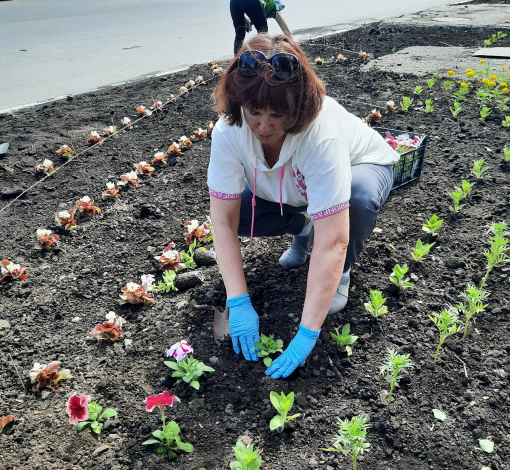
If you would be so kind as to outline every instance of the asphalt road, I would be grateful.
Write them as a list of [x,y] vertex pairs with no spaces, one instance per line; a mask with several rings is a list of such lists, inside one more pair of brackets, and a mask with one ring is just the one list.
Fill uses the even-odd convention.
[[[229,0],[15,0],[0,2],[0,111],[5,109],[85,91],[157,72],[166,72],[193,64],[226,57],[232,54],[234,32],[229,11]],[[315,2],[308,0],[283,0],[287,7],[282,13],[297,39],[417,11],[448,3],[444,0],[363,0],[356,2],[349,0],[323,0]],[[269,20],[270,33],[280,32],[274,20]]]

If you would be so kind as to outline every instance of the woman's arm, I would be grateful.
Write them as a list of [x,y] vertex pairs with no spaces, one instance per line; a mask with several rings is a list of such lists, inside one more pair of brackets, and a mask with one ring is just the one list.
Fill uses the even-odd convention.
[[280,11],[277,11],[275,15],[275,19],[282,30],[282,31],[288,38],[293,39],[292,34],[289,28]]

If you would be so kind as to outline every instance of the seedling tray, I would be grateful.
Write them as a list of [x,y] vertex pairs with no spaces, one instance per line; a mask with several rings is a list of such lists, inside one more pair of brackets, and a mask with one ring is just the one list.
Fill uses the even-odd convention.
[[417,179],[421,176],[426,145],[428,138],[428,136],[424,134],[419,134],[398,130],[389,129],[380,127],[372,128],[385,137],[388,130],[392,136],[407,134],[412,138],[417,136],[423,139],[421,145],[418,149],[408,151],[404,153],[400,154],[400,160],[393,166],[394,182],[392,188],[393,189],[397,188]]

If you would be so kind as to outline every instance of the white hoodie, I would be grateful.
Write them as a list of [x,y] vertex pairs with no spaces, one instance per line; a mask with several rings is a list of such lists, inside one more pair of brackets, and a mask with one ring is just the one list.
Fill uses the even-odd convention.
[[348,208],[351,191],[351,166],[365,163],[388,165],[396,163],[400,157],[384,140],[380,135],[330,97],[325,97],[322,108],[317,118],[302,132],[296,135],[287,134],[281,150],[279,159],[270,170],[265,161],[262,146],[247,125],[243,115],[243,126],[231,126],[221,118],[213,129],[211,155],[208,171],[208,185],[211,196],[222,199],[239,199],[244,189],[244,179],[248,182],[250,190],[260,198],[297,207],[308,206],[307,211],[314,221]]

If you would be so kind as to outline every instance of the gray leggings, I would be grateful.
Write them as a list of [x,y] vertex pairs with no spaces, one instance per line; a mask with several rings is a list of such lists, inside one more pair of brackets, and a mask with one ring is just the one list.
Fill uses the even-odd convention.
[[[349,270],[364,247],[367,240],[376,224],[377,216],[393,185],[393,165],[383,166],[371,164],[360,164],[351,167],[352,175],[350,205],[349,209],[350,225],[350,238],[344,268],[344,272]],[[295,235],[301,232],[305,223],[305,217],[302,213],[307,210],[307,206],[296,207],[284,204],[282,217],[279,204],[256,197],[254,236],[276,236],[288,233]],[[252,193],[246,183],[241,199],[240,223],[238,233],[243,236],[249,236],[251,229],[252,205]]]

